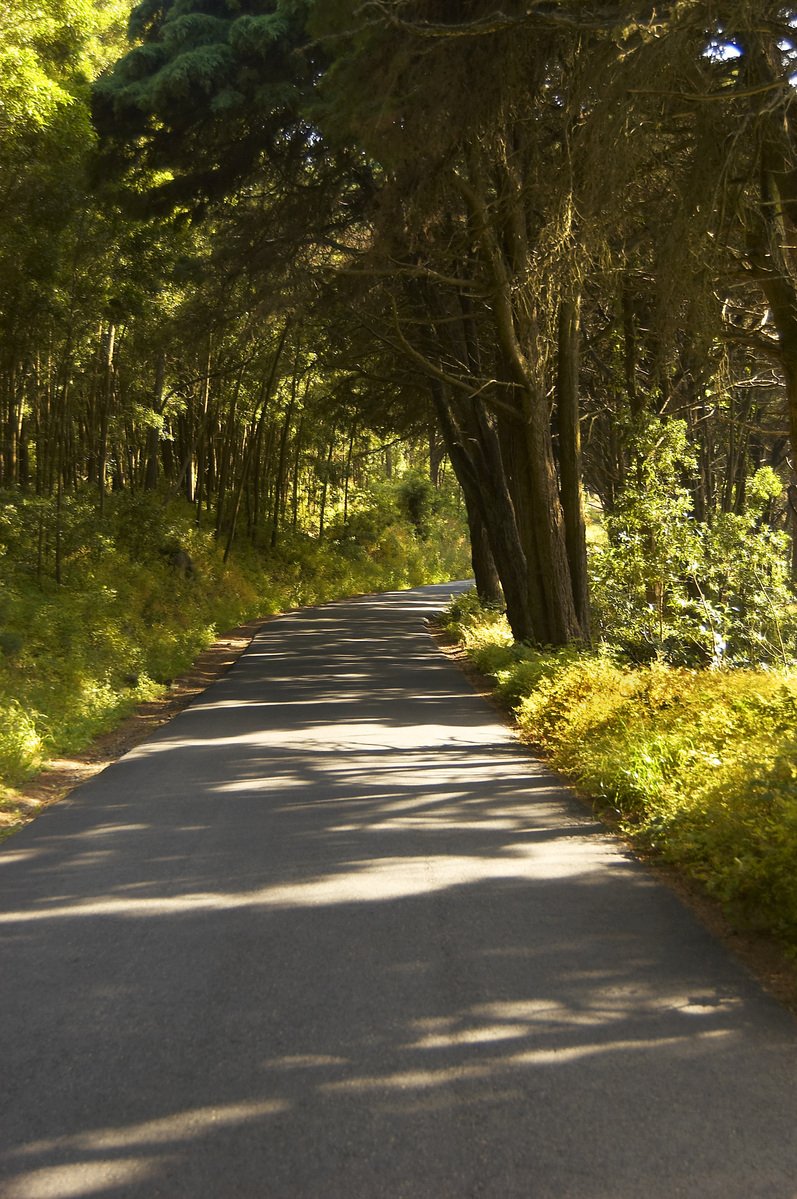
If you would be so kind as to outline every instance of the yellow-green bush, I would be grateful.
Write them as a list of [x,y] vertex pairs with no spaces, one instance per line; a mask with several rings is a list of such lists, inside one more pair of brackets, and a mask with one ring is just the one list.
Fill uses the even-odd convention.
[[482,617],[467,598],[449,619],[449,626],[512,706],[523,736],[542,750],[554,766],[619,817],[623,829],[648,848],[702,881],[741,922],[776,932],[797,948],[797,671],[788,668],[763,670],[689,670],[658,663],[634,667],[621,665],[609,654],[573,650],[545,651],[512,644],[504,619],[493,612]]

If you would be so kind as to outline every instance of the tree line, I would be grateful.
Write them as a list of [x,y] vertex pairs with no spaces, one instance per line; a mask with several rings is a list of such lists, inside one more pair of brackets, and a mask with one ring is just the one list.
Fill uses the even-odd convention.
[[372,364],[360,346],[319,320],[304,298],[276,292],[258,273],[249,271],[231,211],[212,214],[207,221],[150,215],[106,173],[91,117],[92,87],[128,47],[129,0],[52,2],[33,9],[16,1],[0,19],[0,171],[0,485],[5,499],[32,497],[40,528],[38,574],[62,578],[65,506],[71,496],[94,496],[100,515],[110,492],[164,490],[194,504],[198,525],[213,529],[226,558],[240,535],[271,549],[283,533],[299,529],[323,535],[334,516],[346,523],[357,490],[392,475],[395,466],[424,467],[438,484],[444,456],[423,395],[397,409],[397,384],[371,378]]
[[[797,525],[794,466],[797,449],[797,166],[794,107],[795,8],[768,0],[650,4],[565,0],[467,0],[142,0],[130,17],[131,46],[122,50],[123,3],[79,4],[52,7],[51,32],[3,29],[62,93],[18,115],[2,149],[6,178],[1,257],[3,486],[56,495],[85,486],[154,488],[163,480],[183,490],[229,551],[240,524],[268,541],[309,513],[322,531],[330,480],[342,488],[395,438],[415,438],[436,474],[443,450],[465,496],[479,594],[504,603],[516,639],[556,645],[588,640],[597,615],[590,599],[585,506],[599,507],[609,539],[592,593],[618,607],[607,567],[663,631],[682,607],[703,614],[710,660],[727,613],[784,598],[775,562]],[[1,95],[3,120],[31,87],[20,67]],[[746,583],[728,567],[744,555],[756,568]]]

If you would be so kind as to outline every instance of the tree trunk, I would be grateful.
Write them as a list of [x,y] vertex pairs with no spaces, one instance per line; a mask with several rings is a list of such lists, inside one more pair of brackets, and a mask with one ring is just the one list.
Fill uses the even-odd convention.
[[223,559],[224,563],[228,561],[234,538],[242,495],[245,488],[253,454],[259,440],[269,402],[274,390],[278,368],[290,324],[286,320],[278,340],[268,376],[264,380],[260,398],[260,410],[256,429],[245,451],[238,484],[236,490]]
[[329,478],[330,471],[335,442],[335,435],[336,431],[333,427],[329,442],[325,465],[324,478],[323,476],[319,516],[319,540],[324,534]]
[[291,523],[292,531],[296,531],[298,523],[299,491],[299,483],[300,461],[304,420],[302,415],[295,435],[294,442],[293,476],[292,481],[292,519]]
[[468,509],[478,513],[487,536],[503,591],[509,623],[515,638],[521,641],[534,641],[535,628],[528,600],[527,566],[496,432],[483,412],[479,400],[471,400],[461,425],[441,383],[433,380],[431,392],[453,469],[462,488]]
[[471,558],[477,592],[482,603],[491,606],[500,606],[503,602],[503,595],[499,578],[486,529],[477,508],[465,498],[471,546]]
[[[159,471],[159,455],[160,435],[159,430],[154,424],[147,427],[145,459],[144,489],[153,491],[157,487]],[[163,396],[165,381],[165,354],[163,350],[158,356],[152,407],[154,413],[160,419],[163,407]]]
[[582,636],[587,640],[589,633],[589,600],[587,566],[586,533],[582,480],[579,386],[579,300],[562,301],[560,309],[557,384],[557,405],[559,429],[559,457],[560,489],[565,528],[566,545],[575,610]]
[[113,385],[113,360],[116,330],[114,323],[109,323],[106,334],[103,359],[103,383],[101,397],[100,430],[97,472],[97,479],[99,499],[99,512],[103,513],[106,491],[107,458],[108,448],[108,427]]
[[295,387],[285,414],[280,438],[276,476],[274,486],[272,526],[270,542],[272,550],[277,547],[279,528],[287,466],[287,448],[291,422],[295,404]]

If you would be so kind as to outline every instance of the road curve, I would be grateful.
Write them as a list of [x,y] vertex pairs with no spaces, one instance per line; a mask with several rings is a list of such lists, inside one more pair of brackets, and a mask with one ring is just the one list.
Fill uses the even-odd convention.
[[674,1196],[791,1199],[797,1195],[797,1027],[651,875],[600,829],[547,771],[527,755],[434,644],[423,624],[452,590],[433,586],[290,613],[266,625],[234,669],[154,736],[10,841],[0,855],[0,1195],[5,1199],[233,1199],[670,1199]]

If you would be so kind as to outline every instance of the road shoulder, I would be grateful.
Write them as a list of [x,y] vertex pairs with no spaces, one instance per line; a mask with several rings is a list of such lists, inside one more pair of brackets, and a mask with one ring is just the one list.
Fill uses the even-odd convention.
[[[645,862],[659,881],[677,895],[709,932],[722,943],[767,992],[797,1017],[797,962],[775,938],[735,926],[718,901],[711,897],[697,881],[689,878],[676,869],[640,851],[639,847],[622,835],[616,823],[607,818],[607,814],[592,797],[578,790],[573,781],[563,777],[562,782],[612,834],[621,840],[638,860]],[[461,670],[475,691],[491,705],[505,725],[516,731],[516,724],[509,709],[497,699],[492,681],[477,669],[461,645],[453,640],[442,626],[430,621],[429,631],[441,652]]]

